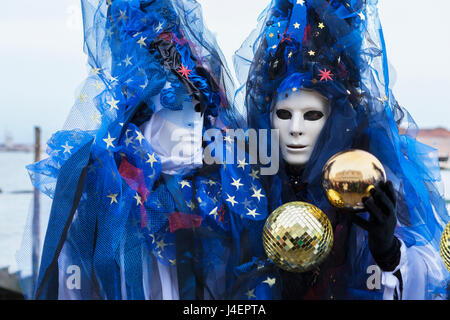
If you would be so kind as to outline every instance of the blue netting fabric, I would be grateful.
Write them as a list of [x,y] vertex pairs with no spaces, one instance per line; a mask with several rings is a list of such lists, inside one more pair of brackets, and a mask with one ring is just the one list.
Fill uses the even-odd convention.
[[[39,277],[33,281],[33,291],[27,294],[28,298],[47,299],[157,299],[189,297],[192,282],[182,283],[177,280],[187,262],[177,260],[177,247],[188,245],[182,257],[194,262],[189,267],[202,291],[195,294],[206,299],[244,298],[239,279],[239,266],[260,255],[260,247],[255,251],[246,239],[256,240],[260,235],[251,232],[254,224],[260,229],[267,215],[267,198],[263,195],[253,197],[263,190],[257,172],[251,171],[248,158],[240,159],[240,164],[206,165],[183,174],[170,176],[162,172],[160,159],[141,131],[141,125],[149,121],[156,111],[151,98],[159,94],[162,107],[177,111],[183,108],[181,97],[189,95],[196,111],[204,114],[203,130],[214,128],[223,133],[228,129],[244,127],[245,122],[232,103],[235,89],[222,55],[212,34],[204,27],[200,5],[195,0],[155,1],[133,0],[82,0],[85,46],[90,72],[62,130],[54,134],[48,143],[48,158],[27,167],[35,187],[53,200],[40,260]],[[193,229],[185,243],[176,237],[179,229]]]
[[[247,109],[249,128],[269,129],[271,108],[278,93],[304,88],[316,90],[331,101],[331,114],[322,131],[313,153],[302,174],[302,180],[306,185],[300,198],[317,206],[327,213],[334,225],[338,225],[339,216],[327,201],[321,186],[321,173],[324,165],[335,153],[352,148],[363,149],[375,155],[384,165],[388,179],[392,181],[398,193],[399,200],[397,236],[409,247],[431,246],[435,252],[436,269],[430,272],[425,295],[427,299],[445,292],[449,276],[438,256],[440,236],[449,218],[443,198],[440,172],[436,150],[417,141],[416,137],[418,128],[406,109],[397,102],[390,87],[388,65],[383,34],[378,14],[376,0],[309,0],[305,1],[283,0],[273,0],[260,16],[258,25],[234,56],[235,67],[241,86],[235,97],[236,103],[245,103]],[[341,274],[344,280],[333,289],[337,298],[382,298],[382,291],[369,291],[365,285],[367,267],[374,263],[367,248],[367,234],[351,226],[347,239],[334,246],[345,246],[346,262],[330,267],[334,274]],[[265,185],[272,211],[283,202],[299,198],[292,191],[282,163],[279,175],[266,177]],[[330,298],[333,294],[325,290],[316,290],[309,297]],[[326,286],[330,289],[335,281],[329,277]],[[332,253],[333,260],[338,253]]]

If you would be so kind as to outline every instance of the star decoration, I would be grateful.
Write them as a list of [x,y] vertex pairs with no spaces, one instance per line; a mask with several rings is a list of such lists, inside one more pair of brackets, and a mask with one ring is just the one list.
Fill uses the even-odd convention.
[[252,204],[246,197],[243,203],[242,203],[247,210],[248,208],[251,204]]
[[83,103],[87,101],[88,96],[86,94],[82,93],[81,95],[80,93],[79,100],[82,104]]
[[228,198],[226,200],[228,203],[229,201],[234,208],[234,205],[238,203],[239,202],[235,201],[235,196],[231,196],[228,194],[227,193]]
[[158,161],[157,160],[155,157],[155,153],[154,152],[151,156],[148,152],[147,156],[150,158],[146,161],[146,163],[150,163],[152,168],[153,168],[153,164]]
[[291,52],[293,51],[289,52],[288,57],[289,58],[291,58],[293,56],[293,52]]
[[126,21],[128,18],[126,15],[126,11],[118,10],[120,11],[120,15],[118,19],[118,21],[122,20],[122,19]]
[[256,296],[254,294],[255,289],[252,289],[250,290],[244,294],[248,297],[249,301],[251,298],[256,298]]
[[64,152],[62,153],[67,153],[71,154],[71,149],[75,148],[73,147],[68,145],[68,141],[66,141],[66,144],[61,146],[63,149],[64,147]]
[[96,75],[97,75],[101,72],[101,68],[100,68],[95,67],[91,69],[91,72]]
[[182,181],[178,184],[180,184],[182,189],[185,187],[187,187],[191,188],[191,186],[189,182],[185,180]]
[[230,184],[234,186],[235,186],[237,190],[235,191],[238,191],[241,186],[242,186],[244,185],[240,183],[240,181],[241,179],[236,180],[233,178],[232,177],[233,183]]
[[384,97],[378,97],[377,100],[381,102],[386,102],[388,100],[386,96],[382,96]]
[[226,135],[228,136],[225,136],[224,140],[229,143],[232,143],[233,141],[233,140],[230,136]]
[[258,209],[251,210],[249,209],[246,210],[248,210],[247,215],[249,216],[253,216],[251,217],[256,218],[257,215],[261,215],[255,211]]
[[332,77],[333,75],[330,70],[327,70],[326,68],[323,70],[319,70],[319,74],[321,77],[320,81],[326,80],[325,81],[327,82],[329,80],[333,80]]
[[188,77],[192,74],[190,74],[192,70],[189,69],[182,64],[181,68],[177,71],[179,73],[187,79],[188,79]]
[[103,88],[103,87],[99,81],[97,81],[92,85],[98,90],[104,89]]
[[253,168],[251,174],[248,175],[250,176],[254,179],[252,180],[259,179],[258,175],[259,171],[254,169]]
[[215,220],[216,218],[217,220],[218,211],[218,207],[215,207],[209,214],[209,215],[213,215]]
[[297,0],[297,4],[299,4],[303,6],[305,2],[304,0]]
[[118,81],[118,78],[116,77],[111,76],[109,80],[113,83]]
[[129,67],[127,66],[132,65],[131,60],[133,57],[129,57],[128,54],[124,61],[122,62],[124,62],[126,67]]
[[195,205],[192,201],[188,201],[190,202],[187,202],[187,207],[190,208],[191,212],[192,211],[195,209]]
[[294,27],[295,29],[299,29],[300,27],[300,25],[297,21],[295,24],[294,22]]
[[135,196],[134,197],[134,198],[137,202],[136,204],[137,206],[142,205],[141,198],[137,192]]
[[307,53],[311,56],[315,56],[315,51],[311,50]]
[[95,115],[90,118],[96,123],[99,124],[101,124],[100,118],[101,120],[101,115]]
[[254,193],[252,196],[253,197],[258,198],[258,201],[260,201],[260,198],[265,197],[262,193],[261,195],[262,189],[256,190],[256,188],[253,189]]
[[243,160],[238,160],[239,166],[238,164],[238,168],[241,168],[245,170],[245,166],[248,165],[245,161],[245,159]]
[[156,32],[160,32],[163,28],[163,23],[161,22],[159,22],[158,26],[155,28]]
[[113,141],[117,139],[115,138],[113,138],[111,137],[109,131],[108,133],[108,138],[103,139],[103,140],[107,145],[107,150],[110,147],[114,148],[115,146],[113,145]]
[[88,166],[88,173],[95,173],[96,169],[95,165],[93,164],[92,164]]
[[119,110],[118,105],[117,107],[117,103],[120,101],[114,99],[113,97],[110,101],[107,101],[107,104],[110,105],[110,110],[112,111],[114,109]]
[[146,79],[146,82],[142,85],[138,86],[141,87],[142,89],[146,89],[147,85],[148,87],[148,82]]
[[129,138],[128,136],[125,140],[126,147],[130,146],[128,145],[131,144],[133,143],[133,138],[131,135]]
[[170,262],[172,266],[176,265],[176,259],[170,260],[169,258],[169,262]]
[[262,282],[265,283],[266,283],[271,287],[275,284],[276,280],[277,279],[268,277],[265,281]]
[[143,45],[145,47],[147,46],[145,42],[145,41],[147,38],[142,36],[141,37],[137,42],[140,46],[142,49]]
[[358,15],[363,22],[366,18],[363,12],[359,12],[361,13],[358,13]]
[[169,245],[165,243],[164,240],[165,239],[161,239],[161,240],[156,242],[157,246],[157,249],[161,248],[162,251],[164,251],[164,248]]
[[146,139],[145,138],[142,134],[141,132],[136,130],[137,131],[135,131],[137,135],[136,140],[138,140],[140,144],[142,144],[142,140]]
[[325,26],[324,23],[320,22],[318,25],[318,28],[322,29],[326,27]]
[[112,205],[114,203],[118,203],[117,198],[118,194],[109,194],[107,197],[111,199],[111,201],[110,205]]

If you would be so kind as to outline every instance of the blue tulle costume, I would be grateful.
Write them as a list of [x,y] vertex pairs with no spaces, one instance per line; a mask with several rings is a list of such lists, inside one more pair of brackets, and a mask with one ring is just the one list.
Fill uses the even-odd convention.
[[[328,203],[322,190],[320,180],[323,165],[335,153],[350,148],[365,149],[379,158],[398,191],[399,203],[397,236],[404,243],[401,270],[407,270],[404,275],[423,272],[413,266],[422,265],[428,268],[423,295],[425,299],[445,296],[448,274],[438,256],[439,237],[449,218],[439,188],[440,177],[436,151],[414,140],[417,128],[406,110],[398,105],[390,89],[385,46],[374,0],[349,0],[273,1],[261,16],[259,26],[235,55],[238,79],[245,85],[237,94],[221,53],[212,35],[204,26],[199,5],[193,0],[82,0],[86,52],[91,71],[64,126],[48,140],[47,158],[28,167],[34,186],[53,200],[41,256],[39,275],[28,298],[53,299],[281,299],[289,281],[265,256],[261,235],[267,215],[282,203],[299,199],[316,205],[328,215],[333,224],[336,242],[329,259],[313,272],[292,278],[293,284],[305,290],[297,299],[382,299],[393,276],[388,274],[380,289],[367,289],[367,268],[375,263],[369,251],[365,231],[354,226]],[[203,165],[179,174],[164,174],[161,160],[141,129],[156,113],[153,97],[160,95],[159,104],[170,111],[183,109],[180,97],[188,95],[197,112],[204,114],[203,130],[217,129],[225,135],[227,129],[270,129],[270,109],[276,92],[310,87],[331,100],[332,112],[309,161],[293,189],[290,169],[282,163],[278,175],[261,176],[261,168],[242,157],[226,164]],[[248,125],[236,109],[245,101]],[[230,140],[224,140],[224,154],[228,155]],[[412,282],[404,277],[405,286]],[[408,130],[399,132],[400,125]]]
[[[53,200],[42,252],[38,279],[29,298],[44,299],[246,299],[246,283],[242,277],[263,254],[259,234],[252,231],[261,229],[267,215],[267,198],[259,193],[262,189],[258,172],[252,171],[245,158],[230,164],[204,165],[181,174],[172,175],[162,172],[160,160],[141,130],[143,124],[153,117],[155,106],[150,98],[160,94],[160,105],[171,110],[181,110],[180,96],[188,95],[197,112],[204,114],[204,130],[214,128],[224,133],[228,129],[244,127],[243,117],[233,107],[234,88],[222,55],[213,37],[203,24],[200,6],[193,0],[158,1],[124,0],[82,0],[86,51],[91,70],[63,130],[57,131],[48,142],[47,158],[28,167],[34,185]],[[258,267],[263,268],[266,261],[260,261]],[[264,290],[258,293],[260,298],[265,296]]]
[[[386,50],[378,14],[376,0],[273,0],[260,16],[258,26],[234,56],[235,68],[242,87],[236,95],[236,101],[246,104],[249,128],[266,129],[271,128],[270,115],[276,95],[290,90],[314,89],[330,100],[331,112],[307,166],[299,173],[282,162],[278,175],[262,177],[270,207],[269,212],[284,203],[297,200],[309,202],[321,208],[329,217],[334,227],[335,243],[329,258],[315,270],[296,277],[278,277],[275,272],[269,275],[288,287],[291,280],[304,289],[297,297],[307,299],[379,299],[391,297],[424,299],[445,298],[449,276],[439,256],[439,240],[449,217],[442,194],[440,172],[436,150],[416,140],[417,127],[407,110],[398,104],[390,88]],[[391,284],[392,276],[384,273],[381,287],[373,289],[367,287],[368,268],[375,263],[367,246],[367,232],[349,222],[348,215],[341,214],[329,204],[321,186],[321,174],[323,166],[336,153],[351,148],[363,149],[375,155],[384,165],[388,180],[392,181],[397,191],[398,202],[396,236],[403,242],[401,266],[395,270],[403,274],[403,283]],[[395,294],[390,295],[386,292],[391,285]],[[414,277],[419,279],[415,290]]]

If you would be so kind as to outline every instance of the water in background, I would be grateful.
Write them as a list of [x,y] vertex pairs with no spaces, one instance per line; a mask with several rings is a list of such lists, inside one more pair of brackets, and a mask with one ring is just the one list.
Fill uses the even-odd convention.
[[[32,205],[32,187],[25,166],[33,162],[33,153],[10,153],[0,152],[0,189],[3,191],[0,194],[0,268],[9,266],[11,272],[17,271],[16,253],[21,247],[24,230],[28,222],[30,209]],[[446,199],[450,199],[450,171],[442,171],[445,188],[445,195]],[[47,196],[41,195],[42,219],[45,219],[49,212],[50,203]],[[16,193],[21,191],[27,191],[30,193]],[[450,204],[447,205],[450,211]],[[28,238],[24,240],[30,241]],[[22,259],[27,259],[23,256]]]
[[[33,195],[31,192],[33,189],[28,175],[24,167],[33,162],[34,158],[33,153],[12,153],[0,152],[0,188],[2,192],[0,194],[0,268],[10,266],[10,271],[15,272],[17,269],[15,254],[20,246],[30,207]],[[28,191],[30,193],[14,193],[14,192]]]

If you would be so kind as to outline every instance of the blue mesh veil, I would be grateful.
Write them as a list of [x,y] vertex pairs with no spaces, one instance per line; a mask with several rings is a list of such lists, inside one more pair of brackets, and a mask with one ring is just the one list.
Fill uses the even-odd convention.
[[331,101],[331,112],[309,161],[301,174],[302,188],[295,194],[291,185],[283,162],[278,175],[265,177],[265,189],[268,195],[270,211],[285,202],[301,198],[321,208],[330,218],[335,228],[336,241],[331,258],[336,263],[325,263],[319,277],[317,288],[305,295],[310,298],[351,298],[378,299],[382,297],[382,290],[368,290],[365,284],[367,266],[374,264],[367,247],[367,234],[352,225],[345,233],[340,228],[347,225],[327,201],[321,186],[321,173],[324,165],[335,153],[352,148],[363,149],[375,155],[384,165],[388,178],[394,184],[399,200],[397,236],[409,247],[431,246],[436,254],[427,258],[438,262],[427,280],[426,298],[445,293],[448,275],[438,256],[439,239],[445,226],[449,219],[442,193],[440,172],[436,150],[417,141],[416,137],[418,128],[406,109],[400,106],[395,99],[390,86],[386,49],[378,14],[376,0],[309,0],[305,1],[283,0],[273,0],[260,16],[258,26],[247,39],[234,57],[236,72],[242,86],[235,97],[236,101],[244,102],[247,108],[249,128],[270,129],[270,112],[277,94],[302,88],[316,90]]
[[224,134],[227,129],[244,128],[244,119],[233,106],[234,87],[223,57],[211,33],[204,27],[200,5],[195,0],[155,1],[133,0],[82,0],[85,46],[90,72],[62,130],[55,133],[48,142],[46,159],[28,166],[33,185],[53,200],[40,261],[39,275],[28,298],[44,299],[217,299],[242,297],[239,271],[253,258],[261,255],[260,246],[254,246],[251,230],[256,226],[261,227],[267,214],[267,198],[261,194],[262,187],[257,172],[251,170],[245,158],[236,164],[206,164],[187,173],[169,175],[162,172],[160,159],[140,129],[154,116],[156,109],[154,97],[159,95],[159,105],[170,110],[184,109],[181,97],[188,95],[196,111],[204,115],[203,130],[216,129]]

